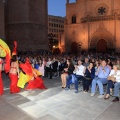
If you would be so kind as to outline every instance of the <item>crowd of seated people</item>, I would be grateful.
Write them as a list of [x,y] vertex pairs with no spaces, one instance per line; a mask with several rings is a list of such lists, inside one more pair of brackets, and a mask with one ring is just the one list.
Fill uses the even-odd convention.
[[[120,64],[119,57],[115,55],[112,56],[104,54],[95,54],[75,55],[70,54],[52,55],[37,55],[37,54],[33,56],[31,54],[29,57],[30,61],[31,59],[31,64],[42,73],[42,77],[43,76],[50,79],[56,78],[57,80],[57,77],[61,77],[62,86],[61,87],[66,90],[69,90],[70,88],[71,83],[74,83],[75,93],[77,93],[79,92],[78,87],[79,89],[79,83],[81,82],[83,86],[83,90],[85,94],[86,93],[91,92],[91,97],[95,96],[96,94],[96,88],[99,88],[99,94],[98,98],[103,98],[103,96],[106,100],[111,97],[110,96],[114,88],[114,92],[115,100],[112,101],[119,101],[119,95],[120,81],[120,77],[119,72]],[[19,61],[24,61],[24,56],[23,55],[19,57]],[[107,91],[105,95],[104,87],[102,86],[107,85]],[[108,77],[111,76],[113,77]],[[114,81],[113,79],[114,77]]]

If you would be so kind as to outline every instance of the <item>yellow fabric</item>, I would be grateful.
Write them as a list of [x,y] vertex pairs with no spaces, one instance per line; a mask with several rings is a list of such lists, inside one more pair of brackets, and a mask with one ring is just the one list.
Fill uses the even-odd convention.
[[5,57],[6,55],[6,53],[4,49],[0,46],[0,57]]
[[36,76],[41,76],[42,75],[37,69],[33,68],[33,71],[38,75]]
[[21,71],[19,75],[19,79],[17,85],[17,86],[21,88],[24,88],[25,85],[31,78],[27,75],[22,72]]

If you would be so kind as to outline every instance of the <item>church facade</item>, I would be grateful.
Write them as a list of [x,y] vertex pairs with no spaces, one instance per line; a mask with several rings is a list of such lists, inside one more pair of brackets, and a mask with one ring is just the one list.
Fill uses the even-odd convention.
[[4,4],[3,2],[4,7],[5,25],[5,38],[7,42],[10,47],[13,47],[13,42],[15,39],[18,43],[18,50],[33,50],[48,49],[48,37],[47,39],[48,30],[47,26],[48,22],[48,11],[47,6],[48,8],[47,1],[48,0],[4,0]]
[[64,37],[65,47],[65,51],[70,52],[77,52],[83,50],[90,50],[98,52],[102,52],[113,51],[120,52],[120,33],[119,35],[120,29],[120,0],[76,0],[76,2],[72,3],[69,2],[69,0],[65,0],[67,1],[66,6],[66,11],[65,30]]

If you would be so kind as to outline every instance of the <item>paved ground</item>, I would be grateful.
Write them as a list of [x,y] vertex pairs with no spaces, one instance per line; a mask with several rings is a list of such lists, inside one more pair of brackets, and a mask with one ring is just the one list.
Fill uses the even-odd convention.
[[45,79],[45,84],[48,89],[46,90],[41,90],[27,91],[23,90],[18,94],[10,94],[9,91],[9,81],[8,77],[4,74],[3,73],[4,86],[5,86],[4,90],[4,94],[0,99],[0,120],[119,120],[120,118],[120,102],[114,103],[110,102],[113,98],[108,99],[110,100],[99,99],[97,98],[98,94],[94,97],[90,97],[90,93],[84,94],[80,87],[79,89],[79,93],[75,95],[74,91],[73,86],[71,90],[67,91],[66,91],[61,88],[61,83],[60,78],[50,79]]

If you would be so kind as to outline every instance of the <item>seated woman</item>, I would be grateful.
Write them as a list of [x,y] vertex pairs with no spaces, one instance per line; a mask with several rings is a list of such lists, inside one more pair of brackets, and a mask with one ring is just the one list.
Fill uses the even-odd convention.
[[63,69],[66,71],[67,71],[68,75],[66,79],[66,86],[65,90],[66,90],[70,89],[70,85],[72,81],[73,72],[75,68],[71,60],[67,60],[68,68]]
[[91,62],[87,68],[86,69],[86,70],[83,82],[83,89],[85,93],[89,91],[89,86],[91,85],[93,78],[94,80],[95,74],[95,69],[92,62]]
[[11,66],[9,74],[10,82],[11,80],[10,87],[10,92],[12,93],[16,93],[20,92],[20,88],[17,86],[19,74],[19,69],[17,60],[17,56],[15,55],[13,55],[11,61]]
[[118,71],[119,67],[118,65],[113,65],[113,68],[110,73],[108,77],[108,81],[109,79],[108,83],[107,92],[104,99],[108,99],[110,97],[110,93],[111,93],[114,86],[114,85],[117,81],[118,80],[120,79],[120,71],[119,69]]
[[68,65],[69,63],[67,59],[67,62],[65,66],[66,67],[62,69],[64,69],[62,74],[61,75],[62,87],[63,88],[67,87],[66,86],[66,79],[68,75],[67,68],[68,70]]

